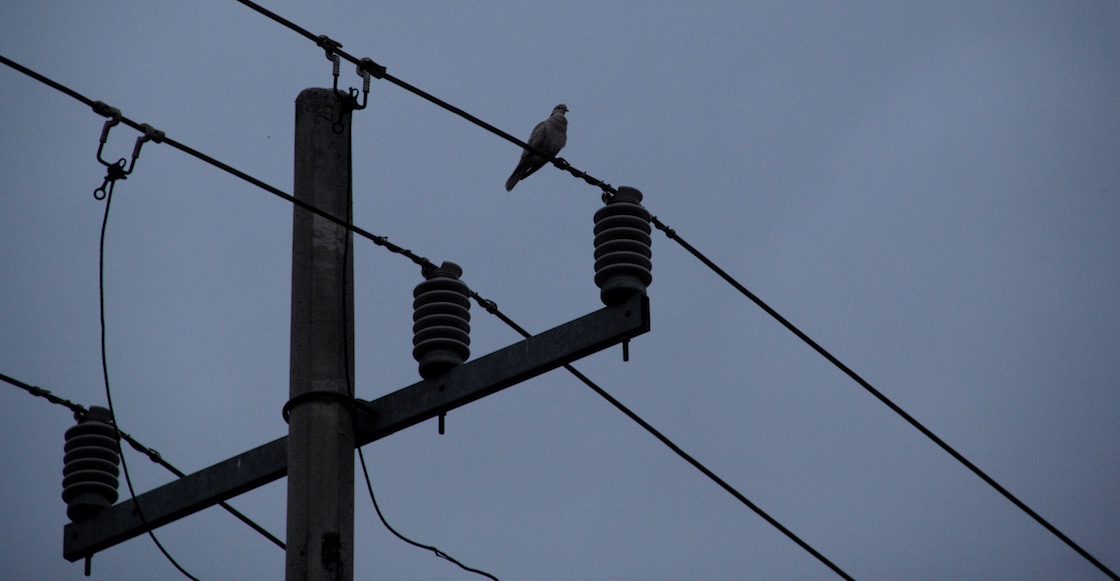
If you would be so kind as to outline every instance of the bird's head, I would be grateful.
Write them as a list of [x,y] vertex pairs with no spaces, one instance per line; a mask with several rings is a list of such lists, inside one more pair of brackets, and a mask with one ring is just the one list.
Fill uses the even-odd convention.
[[567,106],[564,104],[559,104],[552,110],[552,115],[556,115],[559,114],[563,116],[568,110]]

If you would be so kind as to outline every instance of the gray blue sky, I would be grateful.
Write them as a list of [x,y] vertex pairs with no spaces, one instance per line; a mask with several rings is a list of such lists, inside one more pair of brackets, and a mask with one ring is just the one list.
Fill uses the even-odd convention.
[[[1120,4],[1115,1],[1057,2],[311,3],[271,0],[263,5],[384,65],[395,75],[523,138],[560,101],[570,106],[566,160],[609,183],[642,189],[648,209],[1102,561],[1120,571]],[[630,363],[615,349],[581,361],[579,368],[857,579],[1104,579],[1101,574],[667,239],[654,237],[653,330],[632,342]],[[450,414],[444,437],[428,422],[365,448],[384,513],[400,531],[506,579],[833,579],[834,574],[564,372],[553,372]],[[291,206],[165,145],[148,144],[131,176],[116,185],[105,258],[108,365],[120,426],[190,473],[286,433],[280,410],[288,395]],[[233,1],[48,3],[12,0],[0,6],[0,53],[286,191],[291,191],[294,99],[301,89],[330,85],[330,64],[313,44]],[[520,155],[516,147],[386,82],[374,82],[369,106],[354,117],[354,221],[432,260],[459,262],[469,285],[530,331],[543,331],[600,307],[592,278],[591,216],[600,204],[597,190],[548,167],[506,193],[502,185]],[[104,204],[90,195],[105,175],[94,157],[103,120],[78,102],[5,67],[0,70],[0,371],[85,405],[103,405],[97,298],[98,238]],[[0,386],[0,578],[82,579],[82,565],[62,559],[61,438],[73,421],[65,409]],[[411,292],[421,275],[413,264],[361,240],[356,242],[356,380],[359,397],[372,399],[418,380],[411,352]],[[285,558],[280,550],[216,507],[162,528],[157,535],[184,567],[202,579],[279,579]],[[361,489],[356,496],[356,578],[469,579],[473,576],[389,536]],[[178,575],[147,538],[137,538],[95,556],[94,579],[175,579]],[[285,536],[284,480],[232,501],[271,532]],[[501,322],[475,308],[471,350],[478,356],[518,340]],[[172,475],[129,450],[133,481],[142,492],[170,481]],[[127,156],[137,132],[121,126],[110,135],[106,157]],[[344,86],[360,82],[344,65]]]

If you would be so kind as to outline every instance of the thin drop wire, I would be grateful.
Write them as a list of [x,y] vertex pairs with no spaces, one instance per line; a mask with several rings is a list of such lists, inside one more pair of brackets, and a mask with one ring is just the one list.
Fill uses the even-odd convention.
[[[359,445],[357,451],[368,493],[376,513],[384,527],[391,532],[394,536],[410,545],[430,551],[435,555],[452,563],[467,571],[498,581],[498,578],[484,571],[470,567],[466,565],[435,547],[419,543],[403,535],[391,526],[381,511],[374,492],[362,449]],[[356,396],[355,382],[351,373],[349,319],[349,310],[347,306],[350,302],[349,297],[345,297],[343,302],[342,311],[343,354],[347,388],[349,397],[353,400]],[[342,285],[345,293],[349,293],[351,288],[346,277],[352,249],[352,238],[347,234],[347,239],[343,245],[344,249],[342,275]],[[353,213],[353,198],[350,194],[347,204],[347,222],[351,222]],[[352,184],[348,184],[347,192],[352,192]],[[351,410],[356,409],[351,405]]]
[[466,565],[435,547],[416,542],[400,533],[390,525],[382,513],[374,495],[368,470],[360,447],[359,450],[359,456],[367,488],[376,513],[384,526],[395,536],[402,541],[415,547],[430,551],[438,557],[446,560],[469,572],[486,577],[495,581],[499,581],[497,577],[484,571],[470,567]]
[[[104,200],[105,206],[104,215],[101,229],[99,251],[99,274],[98,278],[99,296],[101,360],[107,402],[114,427],[119,433],[112,396],[107,363],[106,340],[104,274],[105,240],[112,197],[112,188],[109,189]],[[182,574],[193,581],[199,581],[176,561],[156,537],[142,511],[136,496],[127,465],[125,455],[122,450],[120,457],[122,469],[136,512],[149,536],[166,559]]]
[[[404,256],[422,268],[432,268],[429,260],[391,242],[384,236],[379,236],[357,226],[342,220],[267,183],[210,156],[164,135],[161,139],[163,143],[234,176],[350,231],[394,253]],[[65,94],[89,106],[96,112],[103,114],[105,104],[95,101],[20,64],[0,55],[0,62]],[[120,122],[140,132],[145,132],[145,125],[121,115]]]

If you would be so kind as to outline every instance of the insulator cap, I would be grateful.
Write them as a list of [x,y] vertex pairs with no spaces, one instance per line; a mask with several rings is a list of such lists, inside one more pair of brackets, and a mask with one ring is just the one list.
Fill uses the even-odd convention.
[[78,424],[65,431],[65,437],[62,499],[67,503],[67,516],[73,521],[86,520],[101,510],[112,505],[118,498],[119,433],[111,423],[112,419],[109,410],[102,407],[92,406]]
[[470,305],[470,291],[466,284],[459,280],[463,270],[452,262],[445,262],[439,267],[425,273],[426,280],[417,285],[414,291],[413,357],[419,362],[419,374],[425,379],[432,379],[461,364],[469,357]]
[[595,283],[600,289],[601,301],[608,306],[620,303],[634,295],[645,292],[652,279],[652,263],[650,213],[641,205],[642,195],[638,189],[623,186],[618,189],[618,193],[606,201],[606,205],[594,213]]

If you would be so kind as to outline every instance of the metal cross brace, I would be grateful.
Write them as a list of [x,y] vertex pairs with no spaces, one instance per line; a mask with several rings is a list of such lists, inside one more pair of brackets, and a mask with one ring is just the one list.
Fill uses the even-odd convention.
[[[650,331],[649,301],[645,294],[638,294],[618,305],[609,306],[459,366],[434,379],[422,381],[371,401],[356,400],[356,445],[361,446],[592,354]],[[104,510],[87,520],[64,526],[63,557],[72,562],[266,484],[287,475],[287,436],[275,440],[138,496],[135,500],[143,510],[143,521],[130,498]]]

